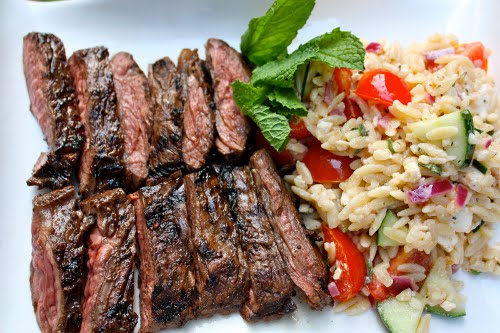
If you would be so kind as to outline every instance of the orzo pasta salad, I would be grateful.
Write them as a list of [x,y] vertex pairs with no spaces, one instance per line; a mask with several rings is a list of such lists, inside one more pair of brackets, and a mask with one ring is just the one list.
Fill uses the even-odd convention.
[[500,244],[492,244],[493,226],[500,216],[500,175],[499,102],[494,81],[487,72],[489,51],[479,42],[462,44],[454,35],[433,35],[427,41],[404,48],[398,43],[378,42],[366,43],[365,70],[353,71],[343,68],[332,68],[323,63],[311,61],[300,70],[295,85],[308,110],[307,116],[291,121],[292,135],[285,152],[296,159],[295,170],[284,177],[301,201],[299,208],[306,228],[322,234],[324,241],[322,245],[329,259],[331,276],[329,290],[336,301],[335,310],[355,314],[367,310],[374,302],[384,322],[392,332],[425,331],[429,327],[430,314],[421,317],[424,309],[429,313],[457,317],[465,315],[465,297],[460,294],[461,282],[453,279],[453,274],[460,268],[473,274],[486,273],[500,274]]

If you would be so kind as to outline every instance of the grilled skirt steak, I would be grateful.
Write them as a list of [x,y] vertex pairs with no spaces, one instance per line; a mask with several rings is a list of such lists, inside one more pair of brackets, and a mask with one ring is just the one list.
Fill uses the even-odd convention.
[[215,121],[217,133],[217,138],[215,143],[219,152],[227,158],[236,157],[242,154],[245,150],[247,138],[250,130],[250,124],[248,119],[240,111],[233,98],[231,83],[237,80],[244,82],[250,82],[251,73],[249,69],[239,53],[222,40],[216,39],[209,39],[206,44],[206,49],[207,65],[210,71],[214,87],[214,99],[216,104]]
[[215,117],[213,109],[212,90],[205,64],[199,59],[197,50],[183,49],[178,60],[178,71],[180,75],[181,85],[182,91],[181,95],[184,105],[182,148],[183,159],[189,170],[198,170],[203,166],[214,143],[214,125]]
[[[35,185],[41,188],[60,188],[69,184],[84,138],[83,128],[78,112],[77,96],[73,87],[66,59],[64,46],[60,39],[51,34],[37,33],[33,32],[25,36],[23,42],[23,60],[24,72],[31,104],[30,110],[37,119],[52,153],[43,153],[38,160],[31,177],[27,185]],[[58,159],[65,160],[59,163]]]
[[260,190],[261,200],[265,205],[274,231],[275,239],[282,257],[285,261],[289,274],[296,286],[303,291],[310,306],[315,309],[320,309],[331,302],[331,297],[326,293],[327,268],[317,248],[308,238],[303,227],[301,219],[281,178],[278,173],[270,155],[266,150],[258,150],[251,158],[251,165],[255,170],[254,174],[257,186]]
[[124,141],[124,186],[129,190],[136,190],[144,183],[148,175],[149,142],[153,118],[151,108],[151,100],[150,91],[147,78],[129,53],[121,52],[112,57],[111,65],[116,93],[118,102],[118,113]]
[[75,52],[69,60],[70,70],[74,80],[79,102],[78,106],[81,120],[85,129],[86,137],[80,162],[79,176],[80,182],[80,193],[85,197],[104,190],[120,187],[122,180],[124,144],[122,131],[120,127],[117,108],[117,101],[107,49],[103,47],[96,47]]
[[28,179],[27,184],[31,186],[37,186],[40,188],[60,188],[66,185],[70,182],[72,176],[72,172],[78,160],[78,152],[64,154],[63,156],[53,152],[46,153],[42,152],[33,169],[32,176]]
[[160,179],[181,168],[183,164],[182,151],[183,105],[181,97],[181,85],[180,78],[175,65],[170,58],[166,57],[157,61],[153,64],[149,66],[148,80],[151,91],[153,115],[154,119],[151,138],[151,153],[149,159],[149,176],[152,183],[156,179]]
[[45,194],[36,196],[33,201],[32,246],[31,276],[30,280],[33,305],[38,323],[42,332],[47,333],[66,332],[79,332],[82,319],[82,301],[84,289],[85,261],[84,233],[88,230],[91,225],[90,221],[83,220],[81,212],[77,210],[77,205],[74,187],[71,186]]
[[155,186],[145,187],[133,195],[136,214],[136,222],[139,247],[141,306],[141,333],[154,332],[167,328],[178,327],[194,317],[194,309],[199,295],[196,287],[193,248],[187,216],[184,187],[180,173],[164,182]]
[[211,166],[207,166],[197,173],[190,174],[184,177],[184,181],[189,221],[196,253],[195,255],[197,274],[197,284],[199,295],[197,314],[201,316],[207,316],[217,313],[229,313],[240,308],[244,301],[248,284],[248,273],[242,250],[238,243],[237,231],[233,222],[229,205],[227,198],[222,191],[215,169]]
[[271,320],[295,310],[296,306],[291,297],[294,293],[294,284],[287,272],[286,266],[279,252],[268,217],[263,205],[259,200],[258,191],[250,169],[246,167],[241,167],[233,171],[236,196],[235,212],[237,213],[237,224],[241,242],[250,275],[250,286],[246,300],[240,312],[244,319],[249,321],[266,320]]
[[81,332],[133,332],[137,322],[137,316],[133,311],[134,275],[134,259],[136,251],[135,236],[136,231],[135,222],[135,213],[133,205],[122,189],[113,189],[81,201],[80,205],[84,215],[84,221],[89,224],[94,223],[95,225],[90,234],[87,266],[88,272],[84,294],[83,316]]

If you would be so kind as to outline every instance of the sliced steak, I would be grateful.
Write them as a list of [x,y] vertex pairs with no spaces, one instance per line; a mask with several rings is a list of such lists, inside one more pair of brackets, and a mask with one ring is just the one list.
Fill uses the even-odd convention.
[[79,171],[80,187],[80,193],[85,197],[104,190],[120,187],[122,180],[124,144],[122,131],[120,127],[117,109],[117,100],[113,82],[113,78],[107,49],[103,47],[96,47],[75,52],[69,60],[70,70],[74,80],[79,102],[78,106],[81,120],[85,129],[86,137],[81,158]]
[[170,58],[166,57],[157,61],[153,64],[149,66],[148,80],[151,91],[153,114],[154,119],[151,138],[151,152],[149,160],[149,176],[152,180],[166,177],[174,171],[178,170],[183,167],[182,148],[183,110],[183,103],[181,97],[181,86],[180,77],[175,65]]
[[84,214],[84,221],[96,224],[90,233],[87,268],[88,272],[84,294],[83,317],[81,332],[133,332],[137,322],[137,316],[133,311],[134,275],[134,257],[136,252],[135,235],[135,213],[133,205],[122,189],[114,189],[91,197],[81,202],[81,208]]
[[229,205],[227,198],[222,191],[215,169],[211,166],[207,166],[197,173],[187,175],[184,179],[189,220],[196,253],[195,257],[197,273],[197,284],[199,295],[197,315],[207,316],[217,313],[228,313],[240,308],[244,301],[248,284],[248,272],[242,251],[238,243],[237,231],[233,222]]
[[154,332],[167,328],[178,327],[194,317],[194,312],[198,297],[198,292],[196,286],[194,260],[190,229],[188,224],[184,188],[182,181],[179,174],[155,186],[145,187],[133,195],[136,214],[136,222],[139,247],[141,306],[141,333]]
[[[25,36],[23,42],[23,60],[24,72],[31,104],[31,111],[38,121],[52,153],[42,154],[35,167],[32,177],[28,182],[29,185],[36,185],[40,187],[59,188],[69,184],[71,179],[71,175],[76,165],[76,161],[80,150],[84,139],[83,127],[78,113],[77,98],[70,76],[66,58],[64,46],[60,39],[51,34],[37,33],[33,32]],[[64,159],[63,163],[59,163],[58,159]],[[53,158],[44,158],[51,154]]]
[[296,306],[291,297],[294,293],[294,284],[287,272],[285,263],[282,259],[275,240],[268,216],[263,205],[259,200],[258,189],[253,179],[252,173],[248,167],[242,167],[234,170],[234,188],[236,192],[236,198],[235,210],[237,214],[237,224],[242,246],[248,266],[250,278],[250,286],[246,300],[240,312],[244,319],[249,321],[270,320],[295,310]]
[[251,165],[255,170],[255,180],[260,191],[261,201],[265,204],[274,232],[275,239],[282,257],[287,267],[289,275],[297,286],[303,291],[310,306],[315,309],[320,309],[324,306],[331,303],[331,297],[326,293],[327,270],[326,265],[317,247],[311,243],[307,236],[300,217],[284,184],[278,173],[270,155],[266,150],[258,150],[251,158]]
[[84,234],[91,225],[91,221],[83,220],[81,212],[77,210],[77,204],[74,187],[71,186],[45,194],[36,196],[33,202],[32,243],[33,248],[30,280],[33,305],[38,323],[42,332],[46,333],[67,332],[79,332],[82,319],[82,301],[84,289],[85,263],[86,251],[84,245]]
[[118,102],[118,112],[121,128],[123,132],[124,148],[124,186],[130,190],[136,190],[144,183],[148,175],[149,143],[153,118],[151,108],[151,97],[147,78],[129,53],[121,52],[112,57],[111,65],[116,93]]
[[178,60],[178,71],[180,75],[182,94],[181,94],[184,105],[182,148],[183,159],[189,169],[194,170],[200,169],[204,165],[209,153],[212,148],[214,141],[214,125],[215,117],[213,109],[213,105],[211,83],[204,63],[199,59],[197,50],[183,49]]
[[53,152],[48,153],[42,152],[33,169],[32,176],[27,180],[27,184],[31,186],[37,186],[40,188],[47,188],[54,189],[63,187],[69,183],[71,179],[73,170],[78,160],[78,154],[77,152],[60,155]]
[[221,40],[212,38],[207,41],[206,46],[206,51],[207,65],[210,71],[214,87],[214,99],[216,104],[215,121],[217,133],[217,138],[215,143],[219,152],[227,158],[237,157],[241,155],[245,150],[248,135],[250,131],[250,124],[248,119],[240,111],[233,98],[233,94],[231,83],[237,80],[244,82],[249,82],[251,77],[251,72],[240,54],[225,42]]

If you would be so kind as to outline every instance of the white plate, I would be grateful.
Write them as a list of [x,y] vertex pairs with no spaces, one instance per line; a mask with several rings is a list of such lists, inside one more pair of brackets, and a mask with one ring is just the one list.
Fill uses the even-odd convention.
[[[46,150],[40,129],[31,114],[22,71],[22,36],[31,31],[53,32],[63,39],[69,56],[76,49],[105,44],[112,53],[122,50],[130,51],[144,70],[148,63],[166,55],[176,58],[183,47],[202,48],[207,37],[220,37],[237,47],[250,18],[261,15],[272,1],[214,0],[197,1],[187,0],[169,1],[93,0],[76,0],[63,2],[39,3],[17,0],[1,0],[0,5],[0,113],[1,186],[0,203],[0,332],[37,332],[38,328],[33,314],[29,285],[31,202],[35,191],[24,184],[40,151]],[[500,82],[500,19],[500,1],[451,0],[431,1],[379,1],[365,0],[335,1],[319,0],[313,15],[299,39],[303,41],[340,25],[369,40],[386,39],[404,41],[421,40],[434,32],[455,33],[464,41],[482,40],[489,48],[497,51],[490,60],[490,70]],[[374,311],[356,317],[334,314],[331,307],[315,313],[302,304],[296,313],[279,321],[250,325],[244,322],[237,314],[190,322],[180,332],[346,332],[385,332]],[[459,319],[444,319],[434,316],[431,323],[431,332],[474,332],[481,331],[498,332],[500,292],[500,280],[483,275],[476,277],[460,274],[465,282],[465,292],[468,297],[467,317]]]

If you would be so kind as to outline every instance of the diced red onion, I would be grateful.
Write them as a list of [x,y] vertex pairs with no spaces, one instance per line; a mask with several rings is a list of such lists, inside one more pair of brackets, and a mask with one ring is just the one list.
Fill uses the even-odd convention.
[[389,121],[391,121],[393,119],[392,116],[388,115],[385,115],[381,118],[379,119],[377,123],[377,127],[378,127],[385,131],[386,130],[389,128]]
[[376,302],[373,296],[371,295],[369,295],[368,298],[369,301],[372,309],[375,309],[376,307]]
[[344,109],[340,107],[335,107],[335,108],[331,110],[329,114],[330,116],[333,115],[338,115],[340,116],[345,114],[344,111]]
[[324,93],[323,100],[326,104],[330,104],[333,100],[333,90],[332,92],[333,86],[333,79],[334,81],[333,75],[331,79],[332,80],[327,81],[325,85],[325,89]]
[[493,139],[488,139],[485,144],[485,148],[489,148],[492,143],[493,143]]
[[425,52],[424,55],[426,61],[434,62],[437,59],[443,56],[456,53],[455,52],[455,49],[452,47],[448,47],[450,48],[447,48]]
[[450,181],[446,179],[442,179],[430,184],[425,184],[407,192],[408,197],[412,203],[418,203],[427,201],[430,198],[442,194],[449,192],[453,189],[453,185]]
[[435,100],[435,99],[431,94],[427,94],[426,98],[426,102],[431,105],[434,104]]
[[334,297],[341,295],[336,284],[333,281],[328,284],[328,290],[331,296]]
[[376,42],[370,42],[366,47],[366,52],[377,53],[379,53],[382,49],[382,47],[380,43]]
[[468,191],[463,185],[459,184],[456,188],[456,202],[457,206],[461,208],[464,207],[468,196]]
[[393,285],[392,283],[391,288],[392,289],[399,292],[403,291],[409,288],[411,288],[411,290],[416,291],[418,290],[418,286],[413,278],[412,278],[408,276],[394,276],[392,277],[393,281]]
[[451,265],[452,271],[453,274],[457,273],[460,267],[460,265],[458,264],[453,264]]

